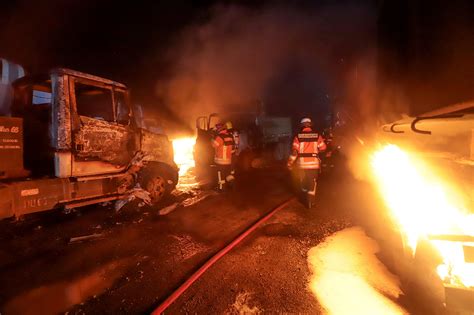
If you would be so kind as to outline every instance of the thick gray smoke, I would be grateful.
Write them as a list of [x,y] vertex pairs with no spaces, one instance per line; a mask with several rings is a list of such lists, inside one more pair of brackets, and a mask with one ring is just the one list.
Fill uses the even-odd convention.
[[[170,48],[169,57],[173,70],[171,79],[157,83],[157,92],[172,111],[190,123],[197,116],[213,112],[254,111],[258,101],[264,102],[268,113],[287,116],[312,115],[318,122],[322,120],[332,107],[353,106],[362,97],[356,89],[361,89],[361,84],[374,84],[363,80],[375,80],[371,75],[374,64],[362,65],[371,69],[357,69],[361,60],[372,62],[366,55],[373,56],[375,32],[375,10],[369,5],[354,5],[289,7],[283,6],[262,7],[258,9],[233,5],[214,7],[207,22],[186,29],[177,45]],[[373,86],[365,93],[373,93]],[[354,80],[361,83],[354,84]]]

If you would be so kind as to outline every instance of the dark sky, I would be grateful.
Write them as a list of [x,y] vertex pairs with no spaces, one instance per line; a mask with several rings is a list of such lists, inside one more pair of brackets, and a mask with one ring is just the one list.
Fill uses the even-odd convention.
[[378,85],[383,88],[393,87],[400,91],[404,100],[409,106],[409,114],[417,114],[438,107],[474,99],[474,1],[468,0],[455,0],[451,1],[435,0],[428,1],[418,0],[381,1],[378,20],[378,50],[379,54],[378,71]]
[[[166,78],[170,70],[168,49],[178,40],[182,30],[189,26],[207,22],[211,8],[217,5],[238,3],[252,8],[268,5],[272,1],[186,1],[182,0],[166,1],[129,1],[125,4],[119,1],[71,0],[53,0],[45,1],[27,0],[5,1],[0,3],[0,56],[19,62],[31,71],[41,71],[57,66],[63,66],[108,77],[129,84],[141,97],[153,89],[158,79]],[[473,98],[473,41],[474,1],[465,0],[453,1],[434,0],[430,1],[416,0],[367,1],[377,8],[378,43],[377,82],[379,87],[395,87],[413,112]],[[357,3],[357,1],[291,1],[292,5],[313,6],[330,3]]]
[[[130,84],[137,85],[154,77],[166,75],[168,66],[163,55],[176,40],[181,30],[188,26],[205,22],[209,17],[209,10],[216,5],[227,5],[236,4],[256,8],[269,3],[285,3],[285,1],[232,1],[212,0],[190,1],[183,0],[153,1],[128,1],[126,5],[118,1],[106,0],[47,0],[43,1],[31,0],[18,0],[14,1],[1,1],[0,8],[0,55],[23,65],[29,70],[34,72],[47,70],[52,67],[63,66],[113,78],[120,81],[126,81]],[[327,3],[332,1],[293,1],[292,5],[308,5],[312,6],[316,3]],[[148,78],[138,79],[144,74],[139,71],[157,69],[154,74],[145,74]],[[352,1],[339,1],[343,3]]]
[[178,31],[187,25],[205,17],[206,8],[210,6],[213,1],[200,1],[198,5],[188,1],[130,1],[125,4],[117,1],[73,0],[52,0],[46,1],[20,0],[18,1],[2,1],[0,25],[0,55],[19,62],[32,71],[46,70],[54,66],[64,66],[127,81],[140,75],[135,71],[145,68],[147,64],[159,64],[160,54],[166,46],[170,44]]

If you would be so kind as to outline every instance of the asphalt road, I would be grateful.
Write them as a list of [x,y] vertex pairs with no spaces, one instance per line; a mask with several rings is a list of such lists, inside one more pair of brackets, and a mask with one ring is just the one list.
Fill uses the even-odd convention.
[[[0,284],[0,313],[5,314],[50,314],[67,312],[71,314],[130,314],[149,313],[195,270],[211,256],[268,211],[293,195],[287,173],[280,169],[257,170],[240,176],[235,191],[218,195],[214,194],[195,204],[186,207],[180,206],[166,215],[160,215],[158,209],[138,208],[136,204],[131,204],[117,212],[111,207],[88,207],[68,214],[48,213],[30,216],[16,222],[6,221],[0,222]],[[308,251],[336,232],[354,226],[362,226],[368,235],[382,242],[380,260],[389,264],[389,255],[384,255],[382,230],[386,229],[385,215],[380,215],[379,202],[368,185],[356,180],[342,167],[322,177],[318,189],[318,203],[314,209],[308,210],[296,201],[286,207],[216,264],[167,310],[168,314],[188,313],[209,314],[236,313],[322,313],[324,308],[308,287],[311,272],[308,262]],[[438,300],[433,295],[421,296],[412,288],[405,288],[408,293],[393,301],[409,312],[417,314],[442,313]],[[185,194],[176,196],[170,203],[191,197]]]

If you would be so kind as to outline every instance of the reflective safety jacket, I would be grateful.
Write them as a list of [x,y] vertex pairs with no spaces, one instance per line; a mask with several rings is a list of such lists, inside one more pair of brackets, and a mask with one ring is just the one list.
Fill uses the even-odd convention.
[[221,165],[230,165],[232,162],[232,155],[234,152],[235,143],[234,142],[233,136],[226,131],[222,131],[214,137],[212,141],[212,145],[215,151],[214,160],[215,163]]
[[306,127],[299,133],[294,137],[292,145],[292,153],[289,158],[288,164],[291,165],[296,161],[299,168],[304,169],[320,169],[320,160],[318,156],[319,152],[326,150],[326,145],[322,136],[315,132],[310,128]]

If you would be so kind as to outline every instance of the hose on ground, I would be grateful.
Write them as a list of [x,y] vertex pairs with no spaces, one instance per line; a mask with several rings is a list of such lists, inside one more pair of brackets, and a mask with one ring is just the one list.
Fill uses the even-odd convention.
[[152,311],[151,315],[157,315],[161,314],[176,300],[197,280],[213,265],[221,258],[237,245],[250,234],[270,218],[278,211],[283,208],[296,198],[292,197],[281,204],[269,212],[264,216],[247,229],[231,242],[213,256],[207,261],[196,271],[167,298],[154,310]]

